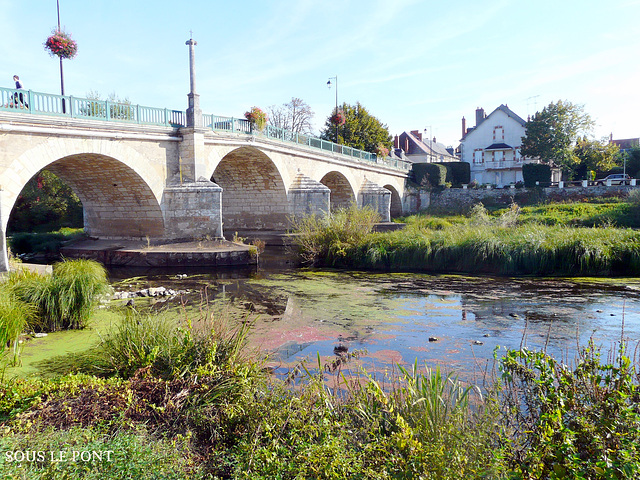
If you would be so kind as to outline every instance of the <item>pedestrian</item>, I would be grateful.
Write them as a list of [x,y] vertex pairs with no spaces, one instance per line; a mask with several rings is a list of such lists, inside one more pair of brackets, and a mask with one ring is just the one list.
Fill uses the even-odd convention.
[[[25,103],[23,93],[19,92],[15,92],[17,93],[14,93],[14,104],[17,109],[18,101],[22,107],[23,106],[25,107],[23,108],[28,108],[28,104]],[[23,85],[21,81],[20,80],[18,75],[14,75],[13,78],[15,85],[16,90],[21,90],[23,89]]]

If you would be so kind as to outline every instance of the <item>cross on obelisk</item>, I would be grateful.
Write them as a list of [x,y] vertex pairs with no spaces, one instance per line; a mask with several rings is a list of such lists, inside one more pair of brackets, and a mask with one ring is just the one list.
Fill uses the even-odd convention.
[[[197,128],[202,127],[202,113],[199,106],[199,96],[196,92],[195,79],[195,47],[198,43],[191,38],[186,43],[189,47],[190,84],[190,92],[188,95],[188,104],[189,106],[186,112],[186,119],[187,127]],[[190,34],[192,38],[192,33],[190,30]]]

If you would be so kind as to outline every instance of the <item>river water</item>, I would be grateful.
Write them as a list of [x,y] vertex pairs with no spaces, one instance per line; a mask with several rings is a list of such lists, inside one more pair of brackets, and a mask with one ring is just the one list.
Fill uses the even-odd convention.
[[[543,349],[569,364],[574,359],[580,346],[585,346],[590,338],[602,348],[604,359],[622,337],[634,348],[640,337],[640,279],[498,277],[357,272],[303,269],[294,268],[283,255],[262,256],[260,268],[225,270],[214,272],[146,272],[112,269],[111,276],[118,289],[134,289],[151,286],[189,289],[192,293],[185,297],[187,304],[197,309],[202,305],[203,294],[225,315],[236,320],[251,320],[254,324],[249,343],[270,353],[270,360],[277,372],[284,373],[304,358],[317,364],[318,354],[325,364],[336,358],[335,349],[361,353],[357,364],[371,371],[389,370],[396,364],[442,367],[465,376],[476,375],[492,368],[495,351],[524,346],[533,349]],[[187,278],[176,279],[176,273],[187,273]],[[134,280],[121,280],[136,275]]]

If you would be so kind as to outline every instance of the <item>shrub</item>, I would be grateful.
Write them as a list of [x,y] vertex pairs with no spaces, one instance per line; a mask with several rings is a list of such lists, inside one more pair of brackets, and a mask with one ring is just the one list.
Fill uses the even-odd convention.
[[470,164],[467,162],[443,162],[439,164],[446,166],[447,170],[447,181],[452,183],[455,187],[463,184],[470,184]]
[[443,164],[429,163],[414,163],[412,166],[412,172],[415,182],[420,185],[424,185],[434,187],[443,187],[447,180],[447,169]]
[[505,388],[501,401],[504,413],[503,424],[512,434],[511,466],[520,478],[637,478],[640,473],[640,421],[638,373],[625,351],[625,344],[620,344],[619,355],[607,364],[601,363],[599,352],[591,342],[582,352],[574,368],[564,365],[542,351],[509,350],[499,363]]
[[542,185],[551,181],[551,167],[547,164],[525,163],[522,168],[524,184],[527,188],[536,187],[536,182],[538,182]]

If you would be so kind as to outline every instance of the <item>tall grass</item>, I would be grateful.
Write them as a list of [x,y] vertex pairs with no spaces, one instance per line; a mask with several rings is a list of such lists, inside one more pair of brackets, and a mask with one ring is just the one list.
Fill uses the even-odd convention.
[[356,268],[437,272],[483,273],[513,275],[525,274],[536,275],[637,275],[640,271],[640,231],[610,227],[604,228],[584,228],[536,223],[520,224],[521,210],[516,204],[509,209],[492,216],[481,206],[474,208],[471,217],[465,222],[454,223],[446,221],[435,222],[424,218],[410,222],[404,230],[386,233],[361,233],[345,241],[333,232],[333,225],[315,221],[312,235],[302,234],[299,248],[317,263],[333,266]]
[[404,231],[370,235],[350,253],[351,266],[365,268],[504,274],[569,275],[635,275],[640,273],[640,232],[626,229],[604,228],[571,228],[556,226],[533,225],[512,227],[504,227],[488,225],[459,225],[440,230],[420,230],[408,229]]
[[3,352],[5,347],[12,348],[12,363],[16,363],[18,356],[18,337],[25,329],[34,317],[35,309],[31,306],[19,300],[6,285],[0,283],[0,352]]
[[8,277],[7,284],[17,297],[24,302],[35,306],[38,312],[37,324],[42,330],[53,331],[65,329],[74,329],[86,327],[89,316],[99,301],[100,296],[110,290],[105,269],[98,263],[94,261],[81,259],[62,262],[54,265],[52,275],[48,276],[25,270],[14,272]]
[[348,250],[363,240],[373,229],[374,225],[380,221],[380,215],[369,207],[359,208],[355,206],[340,209],[327,215],[313,215],[296,218],[292,223],[292,230],[295,234],[293,241],[303,262],[312,265],[322,263],[337,265],[342,262]]
[[165,379],[180,378],[191,375],[204,374],[210,375],[232,370],[240,365],[244,365],[249,324],[245,322],[233,330],[227,322],[207,314],[194,322],[188,320],[183,324],[161,314],[145,316],[128,309],[124,318],[118,325],[108,332],[98,345],[85,352],[51,359],[44,362],[40,365],[43,372],[50,374],[84,373],[102,377],[118,376],[122,378],[131,378],[139,369],[148,369],[153,376]]

